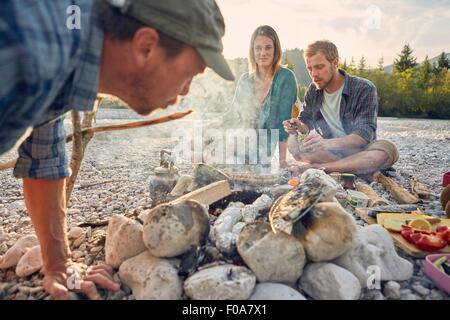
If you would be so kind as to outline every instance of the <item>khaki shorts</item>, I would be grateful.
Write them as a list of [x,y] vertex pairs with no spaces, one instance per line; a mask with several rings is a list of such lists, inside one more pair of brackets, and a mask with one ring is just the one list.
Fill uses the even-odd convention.
[[[397,148],[393,143],[386,140],[376,140],[371,143],[367,145],[364,149],[358,151],[358,152],[374,150],[384,151],[388,157],[381,169],[386,169],[390,167],[397,162],[399,158],[399,154]],[[351,155],[356,153],[332,152],[339,158],[344,158]]]
[[388,156],[388,158],[385,163],[382,167],[381,169],[385,169],[390,167],[397,162],[399,158],[399,154],[397,149],[395,145],[391,142],[386,140],[376,140],[371,143],[367,145],[364,151],[377,150],[384,151]]

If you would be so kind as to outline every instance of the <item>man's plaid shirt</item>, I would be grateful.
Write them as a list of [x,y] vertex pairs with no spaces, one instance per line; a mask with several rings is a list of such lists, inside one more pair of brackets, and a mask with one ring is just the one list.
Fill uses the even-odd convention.
[[[344,129],[347,134],[357,134],[370,143],[376,139],[377,119],[378,105],[377,90],[373,83],[366,79],[349,75],[343,70],[338,70],[345,78],[345,82],[342,95],[340,110],[340,119]],[[312,82],[305,95],[305,101],[303,104],[303,109],[298,118],[312,130],[315,129],[318,133],[322,132],[323,138],[333,138],[332,133],[320,110],[323,100],[323,89],[318,89]]]
[[[62,115],[71,109],[86,111],[92,110],[97,91],[103,41],[103,35],[93,6],[94,0],[6,0],[1,3],[0,18],[0,154],[11,149],[28,128],[33,128],[32,134],[19,146],[19,159],[14,171],[15,176],[22,178],[58,179],[69,175],[65,150],[65,135]],[[71,29],[67,27],[67,21],[74,12],[70,6],[75,6],[80,9],[81,29]]]

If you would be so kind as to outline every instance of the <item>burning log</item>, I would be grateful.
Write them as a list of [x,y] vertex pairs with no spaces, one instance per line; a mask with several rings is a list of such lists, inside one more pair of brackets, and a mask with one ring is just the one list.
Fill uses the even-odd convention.
[[410,193],[390,178],[387,177],[382,174],[380,174],[377,179],[392,195],[396,201],[397,200],[399,204],[413,204],[419,202],[419,199],[415,196]]

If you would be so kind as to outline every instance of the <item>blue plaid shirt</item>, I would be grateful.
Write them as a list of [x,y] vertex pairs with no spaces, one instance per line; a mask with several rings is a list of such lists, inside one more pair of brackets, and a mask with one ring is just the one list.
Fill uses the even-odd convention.
[[[33,128],[32,134],[19,146],[19,158],[13,173],[18,178],[60,179],[69,175],[65,147],[65,134],[62,115],[71,109],[82,111],[92,110],[97,91],[103,40],[103,34],[91,0],[4,0],[1,5],[0,18],[0,155],[12,148],[29,127]],[[66,24],[75,11],[69,10],[72,5],[78,6],[80,10],[81,29],[69,29]]]
[[[345,71],[340,69],[339,71],[345,78],[345,82],[342,95],[340,110],[340,119],[347,135],[354,133],[360,136],[370,143],[376,139],[377,119],[378,106],[377,91],[375,85],[367,79],[349,75]],[[303,105],[303,109],[298,118],[312,130],[316,129],[317,132],[322,132],[324,138],[331,138],[333,137],[330,129],[320,110],[323,100],[323,89],[317,89],[315,85],[311,83],[305,95],[305,101]]]

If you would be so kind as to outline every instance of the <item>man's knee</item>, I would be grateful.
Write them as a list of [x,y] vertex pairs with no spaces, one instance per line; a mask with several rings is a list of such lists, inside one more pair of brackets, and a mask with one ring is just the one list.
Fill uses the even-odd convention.
[[384,155],[384,161],[381,166],[381,169],[389,168],[397,162],[399,158],[399,154],[397,149],[395,145],[391,142],[386,140],[376,140],[368,145],[365,150],[366,151],[379,151],[375,153],[381,155],[379,156]]

